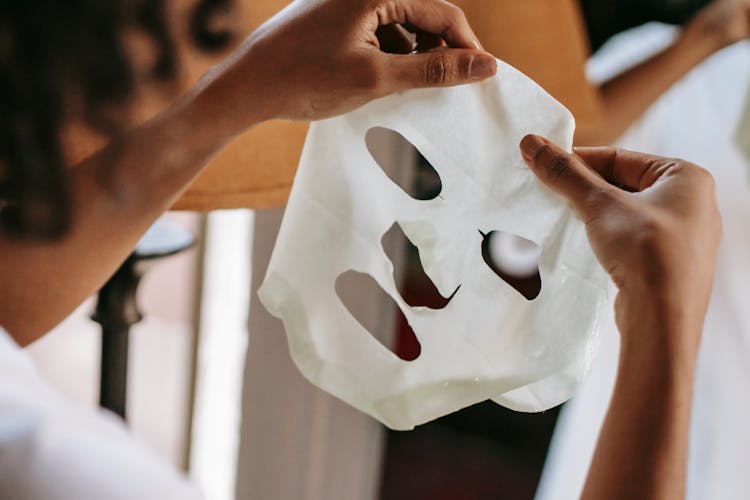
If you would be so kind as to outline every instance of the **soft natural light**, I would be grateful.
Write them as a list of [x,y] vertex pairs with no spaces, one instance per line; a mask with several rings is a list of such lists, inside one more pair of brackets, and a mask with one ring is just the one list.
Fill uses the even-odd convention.
[[241,412],[242,376],[247,343],[247,320],[251,266],[252,239],[254,214],[249,210],[215,211],[209,215],[205,240],[204,277],[202,297],[196,396],[191,455],[191,474],[201,486],[206,498],[213,500],[230,500],[234,499]]

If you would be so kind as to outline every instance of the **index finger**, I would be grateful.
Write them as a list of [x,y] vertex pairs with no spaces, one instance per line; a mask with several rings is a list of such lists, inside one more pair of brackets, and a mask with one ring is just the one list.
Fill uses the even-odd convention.
[[667,168],[675,163],[673,159],[611,147],[578,147],[573,150],[587,165],[601,175],[608,182],[635,191],[641,191],[651,186]]
[[397,23],[441,36],[452,48],[467,48],[482,49],[463,12],[460,8],[444,0],[397,0],[396,2],[380,3],[376,6],[380,25],[386,24]]

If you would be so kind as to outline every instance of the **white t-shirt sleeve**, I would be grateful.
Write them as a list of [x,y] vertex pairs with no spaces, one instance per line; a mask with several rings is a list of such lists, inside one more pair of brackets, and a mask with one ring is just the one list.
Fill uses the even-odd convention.
[[0,498],[6,500],[93,500],[198,499],[202,497],[198,489],[176,470],[136,440],[119,419],[111,414],[79,408],[68,402],[41,378],[30,359],[4,331],[0,328]]

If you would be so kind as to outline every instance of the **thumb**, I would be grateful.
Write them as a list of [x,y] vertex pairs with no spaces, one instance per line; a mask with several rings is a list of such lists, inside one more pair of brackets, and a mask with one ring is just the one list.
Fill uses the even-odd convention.
[[546,186],[565,197],[582,216],[588,216],[596,204],[591,202],[602,199],[609,195],[614,187],[609,184],[598,174],[589,168],[580,158],[568,153],[548,140],[535,135],[527,135],[520,143],[522,155],[529,167]]
[[494,75],[497,70],[497,63],[495,58],[489,54],[472,49],[440,49],[429,52],[404,55],[388,54],[389,82],[388,88],[389,92],[396,92],[413,88],[453,86],[483,80]]

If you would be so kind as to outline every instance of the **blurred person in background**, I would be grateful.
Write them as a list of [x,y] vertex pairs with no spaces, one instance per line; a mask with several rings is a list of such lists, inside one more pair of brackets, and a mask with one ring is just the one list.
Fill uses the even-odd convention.
[[599,0],[580,0],[580,5],[592,51],[597,51],[611,36],[651,21],[681,25],[680,33],[670,44],[624,71],[598,84],[604,119],[594,127],[577,130],[576,145],[612,144],[654,103],[677,82],[709,57],[722,49],[750,37],[750,0],[613,0],[604,2]]
[[[195,87],[146,124],[131,129],[124,112],[137,79],[127,42],[144,36],[157,47],[153,75],[167,80],[175,69],[161,1],[86,1],[66,3],[41,0],[0,4],[0,287],[0,496],[11,499],[196,498],[200,493],[176,472],[138,444],[117,420],[70,406],[40,378],[20,348],[42,335],[101,285],[129,253],[150,224],[167,209],[213,155],[240,132],[271,118],[314,120],[346,112],[374,98],[410,88],[469,83],[493,76],[496,61],[482,49],[460,10],[442,0],[296,1],[257,30],[230,55],[202,77]],[[682,495],[693,370],[721,232],[711,176],[688,162],[608,149],[578,150],[576,157],[533,135],[520,144],[526,162],[545,184],[569,200],[585,222],[595,253],[621,289],[616,309],[624,346],[618,387],[585,492],[591,498],[678,497]],[[108,147],[69,169],[59,145],[65,123],[79,121],[112,138]],[[197,41],[208,46],[219,44],[229,35],[211,30],[226,1],[201,1],[190,25]],[[413,52],[403,29],[417,31],[417,50]]]
[[[653,152],[660,155],[685,157],[706,166],[716,179],[718,202],[723,221],[724,236],[718,252],[716,276],[697,367],[694,401],[691,424],[686,496],[691,499],[719,498],[731,500],[747,498],[747,453],[750,437],[746,416],[750,410],[750,317],[746,301],[750,279],[750,233],[747,222],[750,215],[750,165],[733,140],[750,84],[750,18],[746,1],[724,1],[711,3],[681,30],[674,26],[653,23],[635,28],[636,24],[651,20],[675,21],[693,14],[689,9],[676,15],[657,15],[656,9],[651,10],[652,17],[640,16],[634,24],[612,26],[603,34],[594,36],[600,48],[589,63],[591,77],[598,81],[610,80],[632,65],[656,52],[661,59],[669,58],[668,53],[691,45],[690,38],[703,35],[707,54],[712,54],[665,93],[616,143],[620,146]],[[578,498],[585,482],[597,439],[615,384],[620,341],[614,321],[610,320],[603,329],[601,352],[583,386],[562,410],[537,496],[539,500],[565,500]],[[601,2],[600,8],[627,10],[636,2]],[[632,28],[604,43],[604,39],[625,28]],[[653,1],[653,6],[680,3]],[[652,73],[659,74],[660,65],[653,65]]]

